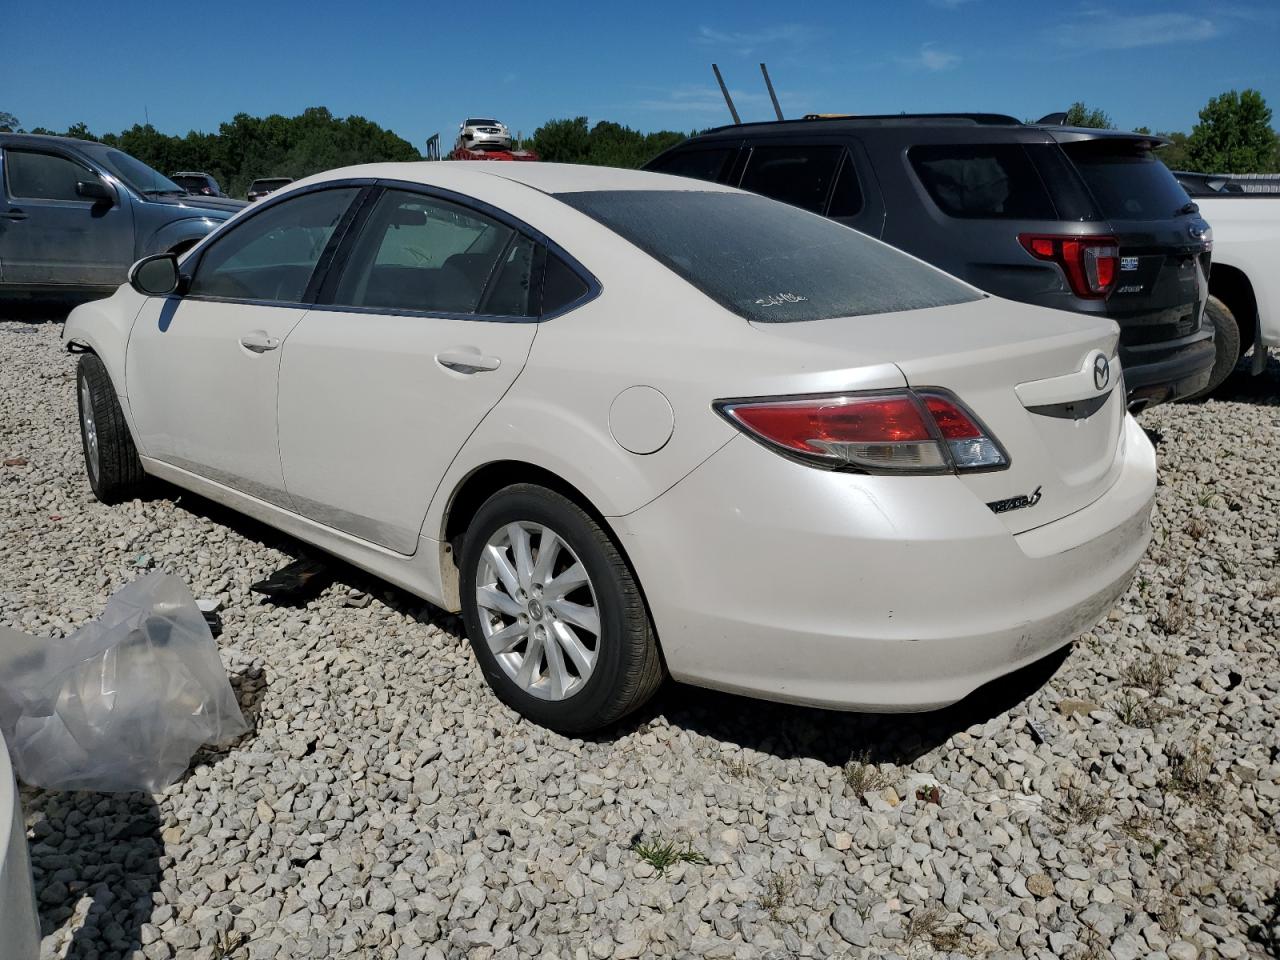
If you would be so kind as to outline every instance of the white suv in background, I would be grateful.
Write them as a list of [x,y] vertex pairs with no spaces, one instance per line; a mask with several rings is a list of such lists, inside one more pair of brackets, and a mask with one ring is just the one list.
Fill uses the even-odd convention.
[[486,118],[469,117],[460,126],[459,142],[461,146],[470,149],[511,149],[511,137],[507,125],[495,120]]

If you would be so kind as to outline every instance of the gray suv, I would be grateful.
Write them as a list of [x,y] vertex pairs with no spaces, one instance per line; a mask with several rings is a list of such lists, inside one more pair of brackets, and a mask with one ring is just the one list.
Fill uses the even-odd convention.
[[822,214],[900,248],[998,296],[1049,307],[1108,316],[1120,325],[1120,352],[1130,403],[1134,408],[1196,395],[1209,384],[1215,357],[1212,324],[1203,324],[1212,237],[1196,206],[1154,153],[1165,140],[1142,134],[1026,123],[998,114],[937,114],[795,120],[722,127],[685,141],[651,161],[645,169],[727,183]]
[[108,294],[125,281],[128,268],[134,261],[151,254],[186,250],[245,205],[242,201],[211,197],[193,197],[175,183],[132,156],[105,144],[52,136],[0,133],[0,297],[67,297],[83,298]]

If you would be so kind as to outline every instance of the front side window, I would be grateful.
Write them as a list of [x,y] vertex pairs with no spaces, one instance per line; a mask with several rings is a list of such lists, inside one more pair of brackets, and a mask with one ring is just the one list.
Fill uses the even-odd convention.
[[872,238],[828,219],[756,195],[736,192],[630,190],[559,193],[556,198],[604,225],[729,310],[753,322],[794,322],[904,311],[978,300],[981,295],[948,275]]
[[681,150],[657,159],[647,167],[650,171],[714,182],[719,181],[732,157],[736,152],[736,148],[725,147],[713,149],[695,149]]
[[842,148],[834,145],[812,146],[761,146],[753,148],[740,184],[743,189],[814,212],[823,213],[842,153]]
[[84,167],[64,157],[52,154],[9,149],[3,153],[8,192],[11,197],[30,199],[83,201],[77,191],[77,182],[85,180],[98,180],[96,176]]
[[1024,219],[1036,220],[1057,219],[1058,215],[1047,189],[1034,163],[1021,144],[959,144],[918,146],[910,148],[908,156],[915,173],[935,204],[948,216],[971,219]]
[[301,302],[316,266],[337,225],[358,192],[358,188],[339,188],[303,194],[267,208],[232,228],[202,255],[189,289],[189,295],[221,298],[290,303]]
[[355,244],[330,302],[335,305],[395,311],[476,314],[492,278],[496,278],[492,310],[527,312],[532,245],[514,244],[515,230],[476,212],[444,200],[400,190],[386,190],[376,203]]

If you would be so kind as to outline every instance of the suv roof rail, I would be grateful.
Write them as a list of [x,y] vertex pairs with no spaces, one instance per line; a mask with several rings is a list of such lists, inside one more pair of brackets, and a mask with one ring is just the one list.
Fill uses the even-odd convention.
[[781,120],[749,121],[745,123],[724,125],[708,129],[706,133],[749,127],[789,125],[810,122],[889,122],[925,125],[936,122],[966,122],[978,125],[1022,125],[1022,121],[1010,115],[994,113],[980,113],[941,112],[935,113],[862,115],[841,113],[807,114],[801,118]]

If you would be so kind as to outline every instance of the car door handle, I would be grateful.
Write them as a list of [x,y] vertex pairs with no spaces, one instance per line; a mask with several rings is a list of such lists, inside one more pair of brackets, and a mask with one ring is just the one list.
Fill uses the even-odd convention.
[[246,334],[240,338],[240,343],[245,349],[258,354],[277,349],[282,342],[277,338],[270,337],[261,331],[255,331]]
[[497,370],[501,364],[500,358],[481,354],[477,351],[464,349],[455,349],[439,352],[435,358],[437,363],[446,368],[460,373],[469,374]]
[[0,214],[0,218],[18,221],[28,219],[28,214],[18,209],[13,209]]

